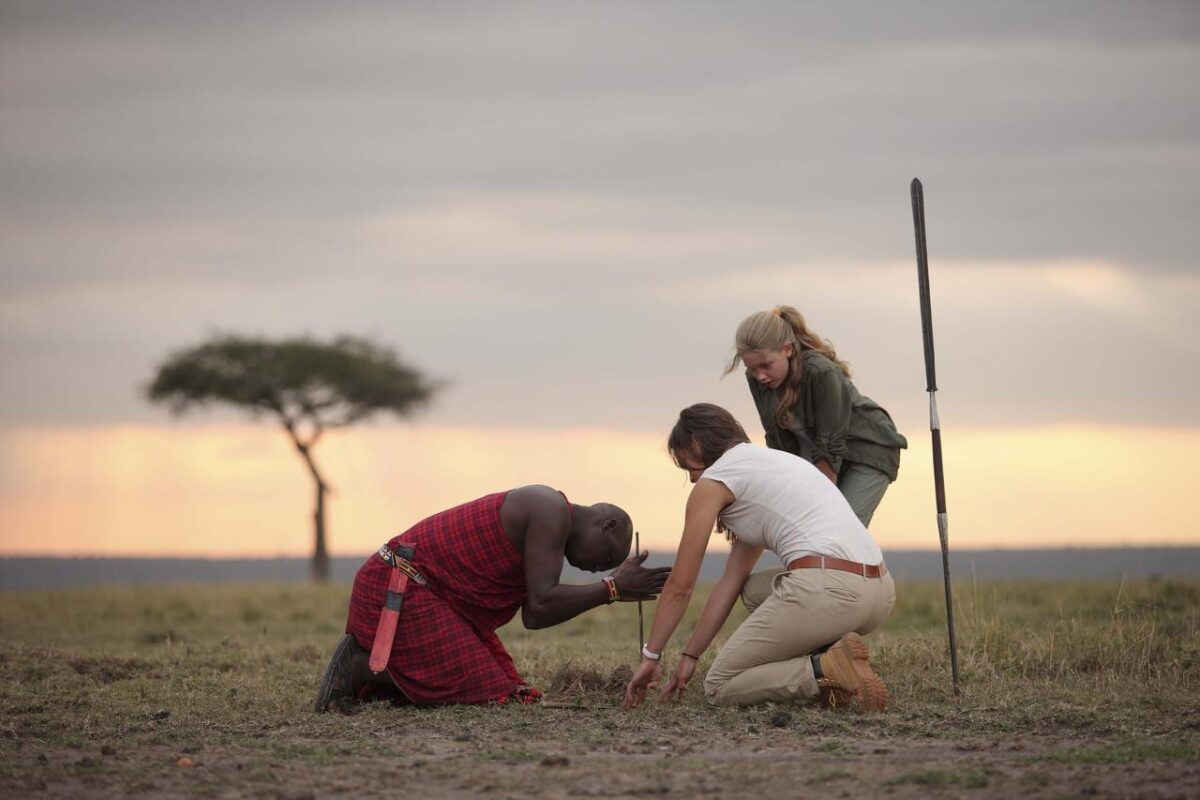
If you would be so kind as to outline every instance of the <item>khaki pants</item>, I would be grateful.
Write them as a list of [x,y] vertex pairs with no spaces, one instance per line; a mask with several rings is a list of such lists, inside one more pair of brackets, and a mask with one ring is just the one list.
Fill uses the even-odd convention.
[[890,573],[880,578],[866,578],[858,574],[829,569],[809,568],[790,571],[779,568],[752,574],[743,587],[742,599],[752,613],[723,646],[709,669],[704,682],[705,695],[711,703],[745,705],[771,701],[813,700],[819,692],[810,657],[813,651],[830,644],[850,632],[865,634],[877,628],[889,615],[895,602],[894,582]]

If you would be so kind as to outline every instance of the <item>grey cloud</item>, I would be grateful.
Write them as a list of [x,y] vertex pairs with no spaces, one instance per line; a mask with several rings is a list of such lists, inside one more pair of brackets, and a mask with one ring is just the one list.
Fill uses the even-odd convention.
[[[920,418],[922,397],[905,394],[920,355],[900,335],[913,311],[838,295],[839,275],[813,294],[811,271],[764,290],[740,309],[692,290],[780,266],[905,261],[913,253],[906,183],[915,174],[926,180],[933,261],[1020,264],[1055,259],[1095,260],[1159,282],[1196,275],[1194,220],[1200,201],[1200,13],[1194,3],[912,4],[361,4],[4,3],[0,12],[0,371],[21,379],[5,382],[2,420],[150,419],[134,391],[160,354],[215,327],[280,334],[368,329],[410,348],[417,361],[458,382],[435,417],[483,423],[657,425],[663,409],[690,402],[719,366],[731,321],[752,308],[788,299],[826,318],[875,394],[907,418]],[[1196,354],[1123,318],[1043,298],[948,323],[947,370],[971,377],[966,421],[1195,419]],[[487,214],[515,230],[423,229],[437,215]],[[713,380],[714,398],[744,403],[741,387]],[[978,364],[995,339],[1023,353]],[[1197,300],[1184,293],[1172,311],[1185,319]],[[1114,381],[1109,352],[1130,378]]]

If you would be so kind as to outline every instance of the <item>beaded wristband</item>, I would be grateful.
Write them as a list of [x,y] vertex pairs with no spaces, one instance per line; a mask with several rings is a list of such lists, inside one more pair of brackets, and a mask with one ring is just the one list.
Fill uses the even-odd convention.
[[610,604],[618,600],[619,598],[619,592],[615,580],[612,576],[606,576],[603,580],[608,592],[608,598],[606,602]]

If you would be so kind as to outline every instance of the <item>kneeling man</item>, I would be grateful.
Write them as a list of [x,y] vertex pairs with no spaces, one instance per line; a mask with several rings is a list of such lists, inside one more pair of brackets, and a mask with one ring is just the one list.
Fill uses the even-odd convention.
[[[553,626],[613,600],[652,600],[659,594],[671,568],[643,568],[646,552],[628,557],[633,528],[628,514],[614,504],[574,505],[561,492],[537,484],[489,495],[429,517],[388,542],[358,569],[351,594],[346,632],[322,678],[314,706],[321,712],[380,683],[398,690],[412,703],[422,705],[537,700],[541,693],[523,680],[495,631],[521,610],[524,626],[533,629]],[[575,567],[593,572],[615,570],[600,582],[580,586],[559,584],[563,558]]]

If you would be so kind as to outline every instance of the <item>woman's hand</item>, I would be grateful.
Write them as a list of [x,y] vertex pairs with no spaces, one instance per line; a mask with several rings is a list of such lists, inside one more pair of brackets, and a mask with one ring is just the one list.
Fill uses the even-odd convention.
[[627,686],[625,695],[624,708],[629,709],[637,706],[644,701],[647,691],[658,687],[661,678],[662,670],[659,662],[643,658],[637,671]]
[[672,702],[682,700],[686,694],[687,686],[693,676],[696,666],[696,660],[688,656],[682,656],[678,665],[671,679],[662,689],[658,698],[658,702]]

